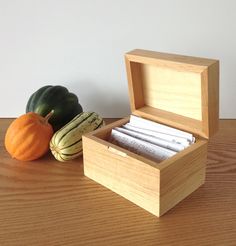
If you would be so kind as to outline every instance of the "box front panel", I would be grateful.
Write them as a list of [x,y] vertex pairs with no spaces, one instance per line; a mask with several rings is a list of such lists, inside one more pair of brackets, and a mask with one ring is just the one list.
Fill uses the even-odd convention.
[[155,215],[159,216],[159,175],[160,173],[158,169],[143,162],[127,155],[112,148],[110,150],[108,145],[103,144],[95,139],[95,138],[83,137],[83,147],[84,169],[84,174],[88,177],[101,184],[122,196],[131,201]]
[[160,214],[162,215],[202,185],[205,181],[206,166],[207,154],[207,140],[202,140],[197,143],[191,147],[190,146],[191,151],[186,151],[187,153],[182,156],[177,160],[167,166],[160,171],[160,177],[161,175],[160,184]]

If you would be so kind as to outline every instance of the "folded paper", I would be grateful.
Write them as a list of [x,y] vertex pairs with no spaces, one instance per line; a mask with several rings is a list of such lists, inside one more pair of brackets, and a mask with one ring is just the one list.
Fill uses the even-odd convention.
[[154,160],[158,162],[159,162],[168,158],[176,154],[177,152],[161,147],[145,141],[141,140],[121,132],[115,129],[112,129],[111,136],[111,142],[127,149],[135,153]]
[[195,139],[192,134],[187,132],[183,131],[158,123],[132,115],[131,114],[130,121],[130,125],[158,132],[172,135],[178,137],[183,138],[192,143],[196,140]]

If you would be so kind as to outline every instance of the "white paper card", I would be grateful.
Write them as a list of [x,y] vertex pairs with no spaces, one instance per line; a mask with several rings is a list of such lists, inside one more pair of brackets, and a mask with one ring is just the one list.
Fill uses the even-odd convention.
[[167,149],[161,147],[133,137],[121,132],[117,131],[116,129],[112,129],[111,138],[111,142],[112,142],[133,152],[152,159],[158,162],[159,162],[168,158],[176,154],[176,152],[171,150]]
[[192,134],[187,132],[176,129],[168,126],[151,121],[137,116],[131,115],[129,124],[133,126],[158,132],[172,135],[178,137],[187,139],[190,143],[192,143],[196,140],[195,139]]
[[126,129],[124,128],[118,127],[114,129],[118,131],[119,131],[131,136],[151,143],[159,146],[165,148],[178,152],[186,148],[185,147],[185,146],[181,144],[173,142],[156,137],[142,133],[135,131]]
[[175,143],[178,143],[184,146],[184,147],[188,147],[190,145],[189,141],[185,138],[183,138],[171,135],[165,133],[159,132],[154,131],[142,128],[131,125],[129,124],[131,123],[126,123],[128,124],[123,125],[124,128],[130,130],[136,131],[142,133],[159,138],[165,140]]

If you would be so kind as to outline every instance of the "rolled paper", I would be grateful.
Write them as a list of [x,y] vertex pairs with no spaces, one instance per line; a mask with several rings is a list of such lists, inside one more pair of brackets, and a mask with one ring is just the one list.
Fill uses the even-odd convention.
[[158,132],[172,135],[177,137],[184,138],[191,143],[195,142],[195,139],[192,134],[181,130],[176,129],[172,127],[171,127],[148,120],[137,116],[131,115],[130,120],[130,125],[149,130]]
[[185,138],[183,138],[168,134],[160,132],[158,132],[142,128],[131,125],[129,124],[131,123],[126,123],[128,124],[123,125],[123,128],[130,130],[137,131],[135,132],[143,133],[147,135],[153,136],[161,139],[166,140],[171,142],[180,144],[184,146],[184,147],[188,147],[190,145],[189,141]]
[[118,127],[116,127],[115,130],[116,130],[123,133],[131,136],[145,141],[159,146],[165,148],[178,152],[186,148],[185,147],[185,146],[181,144],[173,142],[156,137],[142,133],[136,131],[130,130],[124,128]]
[[157,162],[159,162],[168,158],[176,154],[176,152],[153,144],[131,136],[121,132],[115,129],[112,129],[110,141],[115,144],[119,145],[119,146],[127,149],[135,153],[151,159]]

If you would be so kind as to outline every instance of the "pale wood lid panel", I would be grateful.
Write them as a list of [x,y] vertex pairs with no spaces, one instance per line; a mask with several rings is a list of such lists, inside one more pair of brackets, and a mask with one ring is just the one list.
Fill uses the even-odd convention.
[[216,60],[183,56],[147,51],[139,50],[135,50],[126,54],[125,56],[130,98],[130,105],[132,113],[137,115],[179,128],[183,130],[189,131],[205,138],[208,138],[216,132],[218,128],[219,112],[219,62]]

